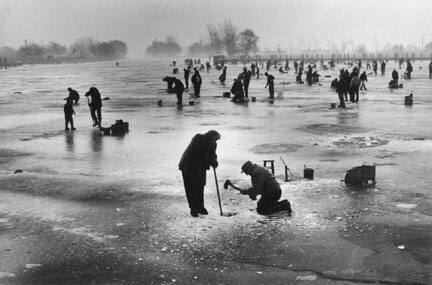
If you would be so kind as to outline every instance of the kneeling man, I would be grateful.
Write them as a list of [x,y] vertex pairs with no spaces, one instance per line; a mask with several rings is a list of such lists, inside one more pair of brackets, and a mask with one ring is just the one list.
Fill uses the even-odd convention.
[[242,172],[243,172],[251,177],[252,187],[248,189],[244,190],[240,190],[241,193],[249,196],[252,200],[256,200],[256,195],[261,195],[261,197],[257,204],[257,212],[261,215],[267,215],[275,213],[281,211],[287,211],[291,214],[291,207],[289,201],[285,199],[280,201],[279,200],[281,196],[281,190],[280,186],[273,175],[272,175],[268,169],[253,163],[250,161],[248,161],[242,165]]

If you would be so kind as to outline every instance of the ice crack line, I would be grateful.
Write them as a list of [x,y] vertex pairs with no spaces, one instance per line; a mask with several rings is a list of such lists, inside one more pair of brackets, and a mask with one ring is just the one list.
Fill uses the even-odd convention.
[[334,281],[348,281],[354,283],[378,284],[399,285],[427,285],[429,284],[418,282],[396,281],[379,280],[365,279],[361,279],[351,278],[336,276],[332,276],[319,271],[313,269],[299,268],[288,268],[283,266],[249,262],[242,262],[240,263],[251,265],[256,265],[260,266],[277,268],[294,272],[310,272],[314,273],[319,277],[324,279],[328,279]]

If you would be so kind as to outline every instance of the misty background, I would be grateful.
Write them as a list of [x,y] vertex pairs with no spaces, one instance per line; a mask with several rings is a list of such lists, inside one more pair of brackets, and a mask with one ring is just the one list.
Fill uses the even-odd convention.
[[64,1],[53,0],[0,0],[0,46],[10,46],[16,48],[24,44],[24,40],[41,44],[45,44],[52,41],[65,45],[70,45],[78,38],[90,37],[100,41],[121,40],[128,44],[128,57],[141,57],[145,55],[145,50],[155,40],[163,40],[169,36],[174,37],[182,47],[182,52],[186,53],[187,47],[201,38],[205,41],[208,34],[207,24],[219,24],[230,20],[240,31],[249,28],[259,37],[258,47],[261,52],[278,50],[290,53],[297,53],[309,49],[340,49],[344,47],[346,52],[353,52],[359,45],[364,45],[368,52],[378,51],[396,45],[402,45],[414,52],[432,41],[432,1],[372,0],[353,1],[345,0],[305,0],[297,1],[275,0],[239,0],[235,1],[221,0],[71,0]]

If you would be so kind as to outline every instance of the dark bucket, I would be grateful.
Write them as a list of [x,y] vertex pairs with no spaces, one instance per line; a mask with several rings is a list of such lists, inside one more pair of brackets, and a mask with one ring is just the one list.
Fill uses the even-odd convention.
[[252,102],[256,102],[256,97],[251,97],[252,101]]
[[111,135],[111,128],[101,128],[102,133],[105,135]]
[[304,178],[307,179],[313,180],[314,176],[314,169],[310,168],[305,168],[304,171]]
[[413,98],[410,96],[405,96],[405,105],[408,106],[412,106],[413,102]]
[[335,103],[331,103],[331,107],[330,105],[331,109],[335,109],[336,108],[336,104]]
[[157,104],[158,106],[162,106],[162,100],[158,100]]
[[189,105],[192,105],[190,106],[194,105],[194,101],[189,101]]

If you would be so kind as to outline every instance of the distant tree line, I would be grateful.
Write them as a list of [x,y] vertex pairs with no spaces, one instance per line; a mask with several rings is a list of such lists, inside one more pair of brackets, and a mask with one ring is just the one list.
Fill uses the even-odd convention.
[[[197,42],[192,43],[188,48],[186,52],[190,55],[204,55],[227,54],[228,56],[241,55],[247,56],[247,55],[258,52],[257,44],[259,39],[251,29],[246,29],[240,32],[239,33],[236,26],[229,21],[226,21],[218,27],[212,24],[207,24],[207,34],[204,41],[201,37]],[[151,45],[146,48],[146,54],[160,56],[166,55],[170,56],[179,54],[182,50],[181,46],[177,42],[175,38],[171,37],[167,37],[165,41],[154,40]]]
[[258,45],[259,37],[251,29],[247,28],[240,32],[239,33],[236,26],[230,21],[226,21],[217,27],[213,24],[207,24],[207,40],[202,40],[201,38],[188,47],[188,53],[192,55],[199,54],[221,54],[225,53],[229,56],[240,55],[246,56],[258,52]]
[[150,46],[146,48],[146,53],[150,55],[154,55],[158,56],[167,55],[169,56],[179,54],[182,50],[181,46],[179,45],[174,37],[168,36],[165,41],[162,41],[154,40]]
[[113,40],[106,42],[100,42],[90,38],[76,39],[71,46],[67,47],[55,42],[49,42],[48,44],[26,43],[17,49],[9,47],[4,47],[0,48],[0,57],[6,57],[9,61],[25,63],[38,63],[61,62],[87,61],[108,60],[117,60],[125,57],[127,53],[127,44],[118,40]]

